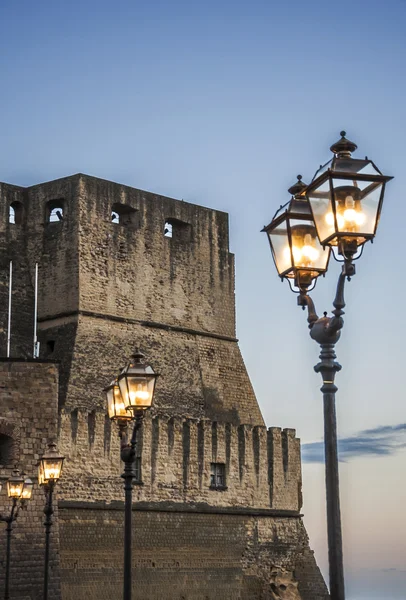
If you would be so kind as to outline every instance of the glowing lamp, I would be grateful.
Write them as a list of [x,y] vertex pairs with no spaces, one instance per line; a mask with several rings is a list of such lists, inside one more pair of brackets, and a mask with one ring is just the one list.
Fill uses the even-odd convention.
[[379,221],[385,190],[385,185],[392,177],[384,176],[374,163],[366,157],[362,159],[352,158],[352,153],[357,149],[357,145],[345,138],[346,133],[342,131],[340,140],[331,146],[334,157],[317,171],[306,191],[320,242],[324,246],[337,247],[338,253],[350,259],[364,243],[374,238]]
[[7,480],[7,492],[9,498],[19,498],[22,496],[24,485],[24,477],[20,475],[19,469],[14,469],[12,476]]
[[318,240],[316,228],[313,220],[309,203],[305,195],[306,185],[301,181],[302,177],[298,174],[298,181],[288,190],[292,195],[291,200],[279,209],[274,216],[270,224],[262,230],[267,233],[273,257],[279,276],[287,279],[301,290],[307,289],[318,276],[326,272],[330,253],[329,249],[324,249]]
[[25,478],[22,492],[21,497],[22,500],[30,500],[32,496],[33,486],[33,481],[29,478]]
[[105,388],[106,395],[107,399],[107,408],[108,414],[111,420],[122,421],[131,420],[133,416],[131,412],[127,410],[123,400],[117,378],[115,378],[110,385]]
[[131,362],[120,374],[117,379],[122,400],[126,409],[130,414],[135,411],[148,409],[152,406],[156,379],[158,375],[154,371],[150,365],[145,362],[145,357],[140,351],[136,351],[132,358]]
[[55,442],[48,443],[48,450],[41,458],[39,466],[39,484],[42,485],[47,484],[53,481],[58,481],[61,475],[64,457],[57,452],[57,448]]

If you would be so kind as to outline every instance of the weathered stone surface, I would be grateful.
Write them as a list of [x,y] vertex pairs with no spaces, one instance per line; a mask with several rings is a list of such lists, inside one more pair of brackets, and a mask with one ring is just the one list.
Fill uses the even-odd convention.
[[[35,463],[50,437],[58,436],[58,448],[66,455],[63,476],[58,485],[59,508],[52,533],[53,547],[52,592],[56,600],[114,599],[121,594],[123,499],[118,433],[105,415],[103,388],[127,361],[136,345],[142,348],[159,374],[155,405],[144,421],[137,450],[141,463],[141,482],[134,487],[134,595],[140,600],[273,600],[276,592],[296,590],[302,600],[327,600],[327,591],[312,554],[301,518],[301,479],[300,444],[293,429],[266,428],[235,338],[234,261],[228,246],[228,218],[226,214],[80,174],[24,189],[0,183],[0,344],[5,353],[7,329],[8,267],[12,259],[14,270],[11,356],[24,357],[32,353],[34,268],[39,263],[39,334],[42,359],[59,361],[59,410],[55,366],[42,362],[0,361],[0,432],[13,438],[8,464],[3,465],[1,475],[8,476],[16,460],[34,477]],[[38,598],[42,571],[39,564],[43,539],[43,498],[36,487],[33,503],[18,521],[14,552],[25,559],[14,561],[14,598]],[[211,489],[211,463],[224,464],[225,484],[222,489]],[[22,202],[20,223],[7,222],[10,202]],[[62,220],[48,222],[49,211],[57,206]],[[164,235],[165,223],[172,225],[172,239]]]

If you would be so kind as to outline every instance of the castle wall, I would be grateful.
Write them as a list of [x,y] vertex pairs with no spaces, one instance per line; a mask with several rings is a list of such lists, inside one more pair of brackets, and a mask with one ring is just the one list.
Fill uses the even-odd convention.
[[[37,485],[38,459],[45,451],[49,440],[56,439],[57,433],[58,410],[57,406],[58,374],[56,366],[50,363],[15,361],[9,361],[2,359],[0,363],[0,436],[8,436],[13,442],[7,461],[0,465],[0,477],[3,481],[11,476],[15,464],[34,482],[33,494],[25,510],[21,510],[13,527],[11,544],[10,581],[11,598],[24,600],[35,600],[42,596],[44,563],[45,531],[43,523],[44,517],[43,512],[45,501],[43,490]],[[49,600],[60,600],[59,559],[59,528],[56,509],[51,535]],[[0,589],[3,589],[5,573],[6,523],[0,524]],[[4,485],[0,498],[0,514],[5,515],[10,513],[11,504]]]
[[[308,538],[300,519],[244,514],[224,514],[213,512],[138,511],[136,505],[133,515],[133,596],[135,600],[248,600],[273,600],[270,583],[272,571],[285,572],[294,578],[299,578],[298,590],[303,600],[326,600],[326,589],[308,545]],[[122,593],[122,544],[123,510],[101,510],[79,507],[69,508],[62,503],[60,511],[62,592],[64,600],[108,600]]]
[[[36,462],[50,436],[58,435],[58,448],[66,455],[63,476],[57,486],[60,513],[55,516],[52,585],[55,600],[110,598],[121,593],[123,495],[118,434],[106,415],[103,389],[127,362],[136,347],[140,347],[159,374],[154,407],[145,417],[137,451],[141,461],[141,480],[134,487],[134,526],[136,593],[142,599],[205,600],[217,599],[270,600],[272,576],[298,579],[303,600],[327,600],[326,587],[312,556],[300,517],[301,499],[300,444],[293,429],[266,428],[235,338],[234,261],[228,247],[228,216],[223,213],[80,174],[24,189],[1,184],[0,195],[0,340],[5,352],[8,261],[14,263],[12,356],[32,356],[34,269],[39,263],[38,331],[41,358],[60,362],[59,385],[55,367],[45,362],[0,362],[0,422],[12,435],[16,458],[35,480]],[[40,592],[43,499],[36,485],[33,502],[15,526],[21,528],[21,558],[13,564],[20,578],[15,598],[34,600]],[[225,489],[211,489],[211,463],[225,464]],[[7,221],[11,201],[21,202],[23,218],[13,225]],[[49,223],[49,210],[57,206],[61,218]],[[59,542],[61,551],[62,597],[59,592]],[[164,236],[164,223],[172,226],[172,238]],[[12,465],[7,464],[0,475],[8,476]],[[20,420],[25,434],[17,436]],[[59,414],[55,396],[59,390]]]
[[[78,197],[80,220],[79,250],[80,258],[80,310],[136,319],[206,331],[231,337],[235,336],[234,283],[234,256],[229,252],[228,225],[228,214],[88,176],[81,176]],[[112,207],[118,205],[134,208],[134,223],[117,224],[111,220]],[[169,220],[174,221],[172,238],[164,236],[164,225]]]

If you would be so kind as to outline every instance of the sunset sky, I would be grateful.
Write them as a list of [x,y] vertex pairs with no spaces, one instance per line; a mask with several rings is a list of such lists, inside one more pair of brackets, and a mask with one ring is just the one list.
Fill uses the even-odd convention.
[[[406,408],[404,384],[406,323],[404,304],[406,300],[405,253],[406,195],[404,188],[406,124],[406,1],[343,0],[339,3],[256,0],[157,1],[55,0],[0,0],[0,181],[29,185],[81,172],[229,212],[232,250],[236,255],[237,332],[245,360],[268,426],[295,427],[303,442],[304,506],[305,522],[320,566],[327,574],[320,377],[312,371],[318,359],[318,346],[309,338],[306,319],[289,287],[278,279],[262,227],[270,221],[276,209],[290,198],[287,190],[300,172],[308,183],[319,166],[330,158],[329,146],[338,139],[341,128],[358,146],[357,156],[371,158],[385,174],[396,176],[388,185],[377,240],[366,247],[355,276],[346,288],[345,326],[336,353],[344,369],[337,375],[343,524],[348,600],[397,600],[406,598]],[[334,262],[313,293],[318,311],[330,310],[340,266]]]

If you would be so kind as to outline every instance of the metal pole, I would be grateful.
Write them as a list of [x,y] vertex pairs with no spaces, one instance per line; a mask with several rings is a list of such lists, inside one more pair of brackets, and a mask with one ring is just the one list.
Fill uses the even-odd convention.
[[12,280],[13,268],[12,261],[10,261],[9,266],[9,292],[8,315],[8,320],[7,343],[7,358],[11,357],[10,356],[11,334],[11,320],[12,298]]
[[124,527],[124,567],[123,596],[123,600],[131,600],[132,596],[132,493],[134,473],[133,469],[135,458],[137,438],[137,432],[141,425],[143,416],[143,412],[135,413],[135,421],[131,440],[130,444],[123,445],[121,451],[121,458],[125,464],[124,471],[121,476],[124,480],[125,500]]
[[308,307],[308,320],[310,331],[310,336],[321,346],[320,361],[313,369],[321,374],[323,382],[321,389],[323,394],[324,416],[325,475],[329,566],[330,594],[331,600],[345,600],[344,572],[339,489],[339,470],[337,438],[337,429],[335,405],[335,395],[337,388],[334,382],[336,373],[341,370],[341,366],[336,360],[335,345],[339,339],[344,322],[342,318],[344,305],[344,288],[345,280],[355,274],[355,269],[350,260],[346,260],[338,280],[336,294],[333,304],[333,317],[328,317],[326,312],[323,317],[318,318],[313,302],[307,294],[302,294],[298,301],[299,305]]
[[6,533],[7,533],[6,561],[5,584],[5,588],[4,599],[7,600],[10,598],[10,573],[11,551],[11,541],[12,525],[14,520],[14,513],[17,503],[17,499],[13,497],[13,502],[11,511],[10,516],[5,519],[7,523]]
[[50,535],[51,528],[52,524],[53,504],[53,494],[54,482],[50,481],[45,488],[46,498],[46,502],[44,510],[45,518],[45,553],[44,576],[44,588],[43,599],[48,600],[49,567],[49,557]]
[[330,595],[332,600],[345,600],[343,556],[339,488],[339,468],[337,438],[337,429],[335,403],[335,395],[337,388],[334,383],[335,374],[342,368],[335,360],[334,344],[323,344],[320,356],[321,362],[314,368],[322,374],[323,382],[321,389],[323,393],[324,415],[325,472],[328,546]]

